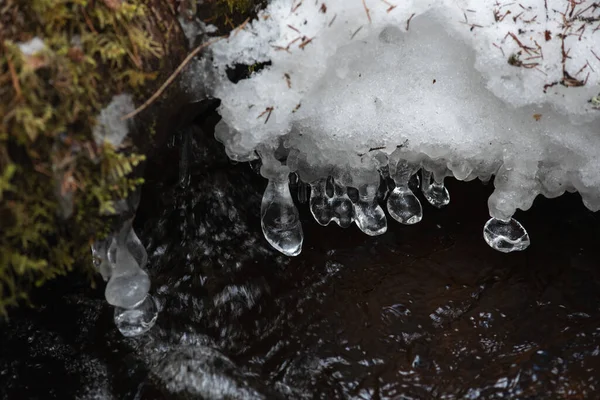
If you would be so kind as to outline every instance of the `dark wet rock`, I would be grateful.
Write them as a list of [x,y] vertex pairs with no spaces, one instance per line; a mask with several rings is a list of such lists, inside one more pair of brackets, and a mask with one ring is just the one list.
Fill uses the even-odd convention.
[[[320,227],[312,220],[306,204],[299,206],[305,234],[303,254],[290,260],[271,249],[261,235],[259,215],[261,194],[267,183],[246,164],[231,164],[211,134],[217,115],[209,112],[176,132],[146,167],[146,183],[135,223],[138,234],[149,252],[148,270],[160,311],[156,327],[140,338],[123,338],[112,324],[112,308],[103,301],[103,281],[92,291],[83,279],[62,280],[38,292],[34,300],[38,308],[20,310],[0,326],[0,399],[9,399],[305,399],[484,399],[511,398],[528,399],[597,398],[600,394],[600,271],[598,267],[600,227],[598,216],[586,210],[576,194],[553,200],[538,199],[532,210],[517,216],[528,228],[533,245],[521,254],[501,254],[490,249],[482,239],[482,226],[489,217],[485,201],[492,188],[474,183],[447,182],[454,201],[444,211],[425,206],[422,223],[408,227],[390,223],[387,234],[374,238],[363,235],[356,228]],[[181,185],[180,149],[185,140],[189,148],[189,177]]]

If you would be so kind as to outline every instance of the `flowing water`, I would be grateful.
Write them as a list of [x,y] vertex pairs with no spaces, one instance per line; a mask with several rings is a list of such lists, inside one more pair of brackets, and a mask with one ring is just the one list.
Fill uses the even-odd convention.
[[231,164],[210,134],[217,117],[213,113],[180,132],[187,157],[181,168],[179,145],[164,147],[150,162],[135,227],[149,254],[148,269],[160,314],[152,331],[138,338],[123,338],[113,325],[113,308],[104,302],[102,280],[93,291],[80,279],[59,280],[36,294],[37,309],[21,309],[0,326],[0,399],[447,399],[591,399],[600,397],[600,217],[586,210],[576,194],[553,200],[538,199],[530,211],[516,215],[528,228],[532,246],[520,254],[503,254],[490,249],[481,238],[483,225],[488,218],[486,200],[493,188],[476,183],[446,182],[453,201],[441,211],[423,202],[423,221],[410,227],[390,220],[384,236],[369,237],[355,228],[323,227],[315,222],[306,203],[298,206],[304,231],[303,251],[299,257],[288,258],[273,250],[262,236],[260,218],[261,197],[267,183],[246,164]]

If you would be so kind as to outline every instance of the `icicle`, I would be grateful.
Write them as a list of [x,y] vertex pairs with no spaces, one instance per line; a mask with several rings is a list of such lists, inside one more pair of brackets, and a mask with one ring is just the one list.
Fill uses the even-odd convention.
[[144,299],[137,304],[130,308],[115,307],[114,312],[114,321],[116,326],[125,337],[131,337],[140,335],[145,333],[153,327],[157,319],[158,312],[155,300],[150,294],[147,294]]
[[150,280],[146,272],[140,267],[147,261],[147,255],[143,246],[135,234],[132,234],[131,220],[126,222],[116,238],[112,242],[108,252],[108,259],[112,266],[111,276],[105,290],[105,294],[107,302],[112,305],[124,308],[131,308],[142,301],[146,296],[150,288]]
[[354,220],[353,215],[353,206],[351,201],[347,194],[347,190],[345,186],[337,182],[331,176],[326,179],[319,179],[311,184],[310,209],[313,216],[320,225],[326,226],[332,221],[336,222],[340,227],[345,228],[349,227]]
[[443,180],[440,182],[432,181],[432,172],[428,171],[423,168],[422,171],[422,176],[421,189],[424,196],[430,204],[437,208],[441,208],[449,204],[450,200],[449,192],[447,190],[444,185]]
[[373,185],[363,185],[358,188],[358,199],[353,205],[355,221],[360,230],[368,235],[373,236],[380,235],[386,232],[387,228],[387,221],[383,210],[376,201],[377,186]]
[[[126,240],[127,249],[129,250],[138,263],[141,269],[146,267],[148,257],[146,250],[144,246],[139,238],[136,234],[132,227],[130,228]],[[127,224],[131,227],[131,220]]]
[[330,200],[330,206],[333,213],[332,220],[336,222],[340,227],[345,228],[349,227],[354,220],[353,205],[347,194],[347,190],[345,186],[333,181],[334,191],[333,196]]
[[271,178],[264,193],[261,206],[261,224],[263,233],[268,242],[276,249],[286,255],[293,256],[300,254],[302,248],[303,238],[303,232],[299,217],[298,211],[293,203],[290,192],[288,182],[288,173],[285,172]]
[[114,240],[113,236],[108,237],[108,238],[94,242],[91,247],[93,264],[98,271],[101,275],[105,282],[111,277],[112,267],[109,261],[108,253],[111,245]]
[[381,202],[385,201],[390,192],[391,188],[390,186],[392,182],[391,181],[389,167],[387,164],[379,168],[380,180],[376,196],[377,202]]
[[333,214],[326,191],[326,179],[324,178],[311,183],[311,188],[310,201],[309,205],[311,213],[316,221],[323,226],[327,226],[330,222],[333,216]]
[[507,222],[496,218],[492,218],[485,224],[483,232],[484,239],[488,245],[494,249],[504,253],[507,253],[515,251],[521,251],[527,248],[530,244],[530,239],[528,234],[524,227],[519,222],[513,218],[510,218]]
[[392,177],[395,183],[395,188],[390,195],[387,202],[387,207],[388,211],[393,218],[402,224],[409,225],[415,224],[421,221],[422,217],[422,207],[419,200],[409,187],[409,182],[413,174],[417,171],[418,167],[414,166],[403,160],[399,160],[392,172]]

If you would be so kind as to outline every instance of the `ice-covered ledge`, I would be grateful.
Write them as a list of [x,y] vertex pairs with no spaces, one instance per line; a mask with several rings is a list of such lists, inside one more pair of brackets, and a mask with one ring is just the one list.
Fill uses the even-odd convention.
[[[484,227],[484,237],[491,246],[502,251],[522,250],[530,243],[526,231],[511,217],[517,209],[528,210],[538,193],[552,198],[568,191],[579,191],[587,208],[600,210],[600,6],[592,1],[534,0],[517,2],[487,1],[394,1],[330,0],[325,3],[295,0],[273,0],[256,21],[211,47],[216,74],[212,93],[223,101],[220,110],[223,119],[215,133],[233,160],[263,159],[262,174],[270,180],[263,203],[263,229],[269,242],[288,255],[299,254],[303,235],[287,186],[281,183],[289,172],[296,172],[302,181],[311,185],[311,210],[319,223],[354,221],[364,232],[373,235],[385,232],[387,218],[375,199],[381,176],[394,182],[386,204],[391,216],[407,225],[421,220],[421,205],[408,184],[411,175],[422,169],[421,189],[429,202],[440,207],[450,200],[442,182],[447,175],[462,180],[489,179],[494,175],[495,190],[488,202],[492,219]],[[270,61],[270,65],[236,84],[227,79],[226,69],[235,64],[253,65]]]

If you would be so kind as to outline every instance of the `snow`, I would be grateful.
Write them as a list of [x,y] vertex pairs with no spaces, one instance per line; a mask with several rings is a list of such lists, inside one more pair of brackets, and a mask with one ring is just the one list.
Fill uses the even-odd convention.
[[18,43],[18,46],[21,52],[26,56],[32,56],[36,54],[41,52],[46,49],[46,45],[42,39],[36,36],[30,40],[22,43]]
[[[229,38],[211,46],[213,67],[212,94],[223,101],[219,111],[223,118],[215,133],[232,159],[243,161],[254,159],[259,154],[275,154],[307,184],[331,175],[344,185],[355,187],[379,185],[379,170],[402,159],[433,172],[437,183],[449,175],[461,180],[488,179],[495,174],[495,190],[489,200],[490,216],[507,221],[517,209],[527,210],[539,193],[551,198],[568,191],[579,191],[587,208],[600,210],[600,36],[600,6],[592,1],[528,0],[517,2],[462,0],[425,1],[341,0],[314,1],[273,0],[255,21],[232,33]],[[226,69],[235,64],[251,65],[268,61],[272,64],[235,84],[227,78]]]
[[122,120],[122,117],[135,110],[134,104],[131,95],[127,94],[120,94],[113,97],[108,105],[101,111],[97,117],[96,124],[93,129],[93,135],[95,142],[99,145],[106,141],[116,148],[120,146],[129,133],[130,128],[128,120]]

